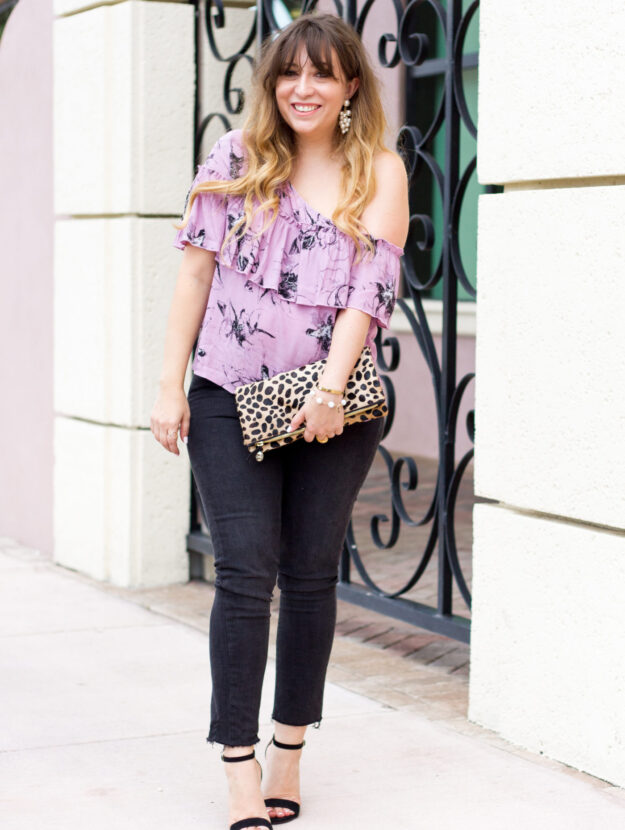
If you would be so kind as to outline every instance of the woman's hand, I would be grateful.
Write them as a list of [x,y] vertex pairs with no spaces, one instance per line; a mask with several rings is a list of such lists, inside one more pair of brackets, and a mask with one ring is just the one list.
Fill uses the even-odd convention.
[[179,427],[181,440],[186,444],[189,430],[190,418],[190,410],[187,398],[182,387],[162,387],[159,395],[154,405],[150,418],[151,430],[155,438],[170,452],[179,455],[177,440]]
[[[305,423],[304,440],[311,442],[317,437],[322,439],[335,437],[343,432],[344,418],[343,408],[340,404],[342,396],[316,391],[298,411],[291,422],[289,431],[296,430]],[[335,407],[328,407],[326,401],[334,401]],[[316,402],[316,397],[321,397],[325,403],[320,404]]]

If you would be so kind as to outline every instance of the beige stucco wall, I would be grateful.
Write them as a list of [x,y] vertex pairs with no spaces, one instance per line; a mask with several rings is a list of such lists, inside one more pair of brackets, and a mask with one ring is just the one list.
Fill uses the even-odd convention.
[[[119,585],[138,586],[183,581],[189,576],[185,539],[189,521],[189,462],[184,444],[178,456],[167,452],[154,439],[149,428],[150,412],[157,393],[167,315],[180,257],[171,244],[192,171],[194,63],[194,8],[187,4],[130,0],[57,17],[54,23],[55,247],[55,375],[54,556],[57,562]],[[70,11],[67,1],[57,8]]]
[[469,718],[500,732],[504,737],[619,785],[625,786],[625,650],[621,645],[625,622],[625,357],[621,321],[625,310],[623,216],[625,205],[625,102],[622,96],[624,7],[614,0],[592,5],[576,0],[519,6],[486,0],[481,5],[479,98],[478,177],[481,183],[505,183],[505,193],[480,195],[478,222],[475,491],[497,502],[475,507],[470,701]]

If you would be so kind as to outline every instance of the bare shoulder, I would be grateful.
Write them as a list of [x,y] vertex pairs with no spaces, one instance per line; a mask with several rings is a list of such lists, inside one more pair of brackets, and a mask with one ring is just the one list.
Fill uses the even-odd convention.
[[369,233],[376,238],[383,238],[400,247],[404,247],[408,233],[409,219],[408,179],[404,162],[398,154],[389,150],[377,154],[374,159],[374,168],[376,180],[376,193],[373,199],[367,206],[361,218]]
[[386,150],[376,154],[374,158],[374,164],[377,175],[387,175],[392,177],[396,180],[407,183],[407,177],[405,165],[399,154],[391,150]]

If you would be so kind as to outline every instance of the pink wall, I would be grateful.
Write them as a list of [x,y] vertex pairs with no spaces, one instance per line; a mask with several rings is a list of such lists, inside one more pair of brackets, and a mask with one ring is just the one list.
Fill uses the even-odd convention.
[[52,546],[53,399],[53,305],[52,50],[52,9],[50,0],[21,0],[11,14],[0,43],[0,355],[0,388],[2,392],[0,419],[0,533],[51,554]]
[[[399,368],[389,376],[395,387],[396,407],[393,425],[384,443],[388,450],[434,458],[438,457],[438,430],[431,375],[417,342],[412,333],[395,334],[388,332],[399,339],[401,356]],[[457,422],[455,459],[457,464],[467,450],[473,446],[467,435],[466,424],[466,415],[474,406],[474,379],[466,388],[461,404]],[[456,386],[464,374],[475,372],[475,338],[471,336],[458,337],[457,353]],[[433,339],[440,363],[441,357],[441,335],[434,335]],[[385,350],[388,359],[391,350]]]

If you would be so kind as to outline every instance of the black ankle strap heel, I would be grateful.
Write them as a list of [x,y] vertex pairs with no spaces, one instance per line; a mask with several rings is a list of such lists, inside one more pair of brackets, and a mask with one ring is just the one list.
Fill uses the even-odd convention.
[[284,749],[288,749],[297,750],[302,748],[306,744],[305,740],[298,744],[288,744],[280,742],[273,736],[269,744],[274,743],[278,747]]
[[[271,830],[272,825],[267,818],[261,817],[253,817],[236,821],[230,826],[229,830],[244,830],[244,828],[259,827],[265,827]],[[222,752],[221,757],[222,761],[230,763],[233,762],[240,762],[255,759],[259,767],[262,781],[262,768],[255,756],[255,750],[251,753],[243,756],[227,756]]]
[[250,760],[255,758],[255,751],[247,755],[243,756],[226,756],[222,751],[221,757],[222,761],[227,762],[238,762]]
[[[280,817],[275,815],[271,820],[272,825],[286,823],[295,819],[299,816],[301,805],[294,801],[288,799],[278,798],[264,798],[266,807],[281,807],[293,811],[293,814]],[[276,740],[275,734],[268,743],[265,749],[265,758],[268,748],[272,743],[279,748],[290,750],[297,750],[303,748],[306,742],[305,740],[297,744],[287,744]]]

